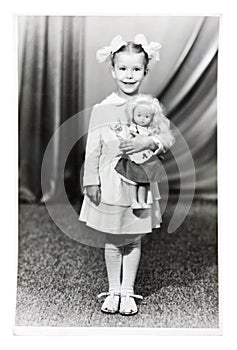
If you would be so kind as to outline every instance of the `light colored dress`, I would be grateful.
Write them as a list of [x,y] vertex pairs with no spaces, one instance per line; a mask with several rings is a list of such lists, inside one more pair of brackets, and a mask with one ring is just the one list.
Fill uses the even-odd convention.
[[83,184],[84,188],[90,185],[99,185],[101,190],[101,203],[97,206],[92,203],[84,191],[85,194],[79,218],[79,220],[84,222],[89,226],[100,231],[115,234],[138,234],[151,232],[153,228],[159,228],[162,220],[159,203],[160,195],[157,182],[151,183],[148,191],[147,202],[152,208],[135,210],[131,208],[131,201],[129,193],[129,188],[130,184],[123,181],[115,169],[115,167],[122,154],[119,148],[120,143],[119,138],[127,138],[129,132],[125,112],[125,105],[127,101],[113,93],[99,104],[96,104],[93,108],[89,125],[84,170]]

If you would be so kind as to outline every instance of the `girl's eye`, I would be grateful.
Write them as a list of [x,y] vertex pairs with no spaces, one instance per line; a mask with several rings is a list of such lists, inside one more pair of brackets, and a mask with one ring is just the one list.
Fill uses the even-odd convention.
[[124,67],[120,67],[119,69],[123,71],[127,68]]
[[147,120],[150,116],[148,115],[146,116]]
[[142,68],[135,67],[134,71],[135,70],[136,71],[140,71],[141,69]]

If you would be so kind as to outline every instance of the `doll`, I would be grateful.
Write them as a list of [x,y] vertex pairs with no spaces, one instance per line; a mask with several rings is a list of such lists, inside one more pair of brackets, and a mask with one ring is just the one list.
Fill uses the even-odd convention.
[[151,182],[159,182],[162,169],[161,158],[155,154],[161,151],[165,151],[173,142],[173,138],[169,126],[169,121],[165,116],[162,108],[158,100],[150,95],[139,94],[127,101],[127,103],[125,111],[127,116],[128,126],[131,139],[137,135],[148,136],[152,137],[153,141],[157,146],[157,151],[145,150],[129,155],[123,154],[116,165],[115,169],[120,175],[124,181],[128,182],[133,186],[130,186],[131,207],[134,209],[145,209],[150,208],[150,205],[146,203],[147,188]]

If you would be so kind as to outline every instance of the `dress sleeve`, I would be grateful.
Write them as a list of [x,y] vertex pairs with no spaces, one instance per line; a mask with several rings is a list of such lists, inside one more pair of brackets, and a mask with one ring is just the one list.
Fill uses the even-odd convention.
[[89,124],[87,142],[86,147],[86,151],[84,169],[83,186],[98,185],[100,184],[99,171],[99,161],[101,153],[102,142],[101,141],[101,129],[99,121],[99,117],[98,108],[94,105],[91,115]]

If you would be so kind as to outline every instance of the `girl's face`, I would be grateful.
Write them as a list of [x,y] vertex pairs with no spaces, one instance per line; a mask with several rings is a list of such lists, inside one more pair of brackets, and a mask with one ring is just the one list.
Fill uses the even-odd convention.
[[143,53],[133,53],[121,52],[116,54],[115,58],[114,67],[112,67],[112,75],[116,82],[118,94],[122,97],[128,98],[130,96],[136,95],[138,92],[141,84],[145,76],[144,55]]
[[153,115],[151,112],[149,107],[144,105],[139,105],[134,109],[133,116],[133,120],[135,124],[146,127],[147,126],[151,123],[153,119]]

